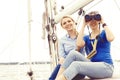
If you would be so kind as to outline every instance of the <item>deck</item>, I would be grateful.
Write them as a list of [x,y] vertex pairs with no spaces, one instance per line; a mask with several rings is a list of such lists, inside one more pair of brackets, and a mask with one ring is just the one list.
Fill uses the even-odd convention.
[[[0,65],[0,80],[30,80],[30,76],[28,75],[27,74],[28,70],[29,72],[29,65]],[[48,80],[49,77],[52,71],[51,72],[51,68],[50,64],[46,63],[41,63],[43,64],[36,64],[38,65],[34,64],[32,65],[33,75],[33,80]],[[115,62],[115,68],[114,73],[112,78],[102,79],[96,79],[99,80],[120,80],[120,62]],[[87,78],[85,79],[83,80],[91,80]]]

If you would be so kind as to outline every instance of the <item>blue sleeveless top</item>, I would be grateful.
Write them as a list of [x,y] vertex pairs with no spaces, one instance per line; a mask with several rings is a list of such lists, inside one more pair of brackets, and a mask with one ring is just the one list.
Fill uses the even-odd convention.
[[[91,59],[92,62],[105,62],[110,64],[114,64],[113,63],[110,52],[110,46],[111,44],[108,40],[107,42],[106,35],[106,34],[104,30],[103,30],[100,35],[99,35],[97,44],[96,48],[97,52]],[[91,39],[90,40],[89,35],[86,35],[85,37],[84,35],[85,47],[87,55],[91,52],[93,47],[92,46],[91,42],[94,42],[95,39]]]

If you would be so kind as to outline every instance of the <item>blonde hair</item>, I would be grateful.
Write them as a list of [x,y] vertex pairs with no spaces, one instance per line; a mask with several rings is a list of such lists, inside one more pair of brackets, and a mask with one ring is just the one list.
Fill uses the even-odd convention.
[[62,20],[65,18],[70,18],[74,23],[75,21],[70,15],[66,15],[62,17],[60,23],[61,27],[62,25]]

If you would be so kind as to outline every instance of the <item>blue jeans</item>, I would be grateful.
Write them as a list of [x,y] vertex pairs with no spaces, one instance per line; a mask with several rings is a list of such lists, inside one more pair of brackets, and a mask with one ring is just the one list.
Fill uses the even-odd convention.
[[[55,80],[55,79],[57,75],[61,65],[59,63],[55,68],[50,77],[49,76],[49,80]],[[81,79],[85,77],[84,75],[79,75],[79,74],[75,76],[72,80],[77,80]]]
[[113,71],[113,66],[110,64],[103,62],[92,62],[84,56],[78,52],[76,51],[71,51],[66,58],[64,63],[63,63],[62,67],[65,68],[65,72],[64,70],[63,74],[66,78],[67,80],[71,80],[78,74],[84,75],[89,77],[92,78],[98,79],[99,78],[105,78],[112,77]]
[[58,64],[55,68],[50,77],[49,76],[49,80],[55,80],[55,79],[60,68],[61,64]]

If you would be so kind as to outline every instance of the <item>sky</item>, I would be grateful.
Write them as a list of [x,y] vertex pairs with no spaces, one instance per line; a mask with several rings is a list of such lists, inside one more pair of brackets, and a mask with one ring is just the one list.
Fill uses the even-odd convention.
[[[0,41],[0,62],[20,62],[29,61],[30,56],[29,51],[29,35],[28,16],[28,0],[0,0]],[[31,33],[30,38],[31,36],[31,60],[34,61],[48,61],[50,60],[49,49],[47,39],[47,31],[46,34],[45,39],[42,39],[41,36],[43,35],[42,30],[42,15],[45,10],[44,5],[44,0],[31,0],[31,22]],[[87,12],[94,10],[98,10],[102,15],[103,16],[105,21],[113,32],[115,36],[115,40],[112,43],[112,50],[111,48],[113,58],[115,59],[119,59],[120,45],[120,41],[119,43],[120,37],[119,38],[120,32],[118,28],[119,28],[120,14],[120,6],[116,6],[116,5],[115,1],[118,3],[116,4],[120,4],[120,2],[119,0],[94,0],[97,1],[102,1],[91,8],[91,6],[92,4],[85,7],[84,10]],[[69,3],[68,0],[56,0],[57,2],[57,8],[59,12],[62,5],[66,7],[71,4],[73,0],[69,0]],[[62,37],[65,33],[65,32],[57,23],[57,32],[58,38]],[[76,21],[77,19],[77,13],[76,13],[72,15]],[[61,29],[63,32],[63,34],[61,34]],[[59,35],[60,34],[62,35]]]

